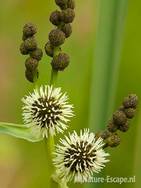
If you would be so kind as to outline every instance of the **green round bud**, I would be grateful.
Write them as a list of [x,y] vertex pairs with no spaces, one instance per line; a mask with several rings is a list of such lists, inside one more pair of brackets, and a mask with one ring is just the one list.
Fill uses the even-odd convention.
[[33,51],[30,53],[30,57],[31,57],[39,61],[42,59],[43,53],[41,49],[39,48],[37,48],[37,49]]
[[54,53],[54,47],[49,43],[51,42],[47,42],[45,46],[45,51],[48,56],[53,57]]
[[67,4],[67,8],[69,8],[74,9],[75,7],[75,1],[73,0],[68,0]]
[[67,38],[71,35],[72,31],[72,29],[71,24],[65,24],[61,29],[65,34],[66,39]]
[[23,39],[24,41],[24,37],[30,37],[34,35],[37,31],[37,29],[35,25],[31,23],[28,23],[24,25],[23,30]]
[[20,47],[20,51],[22,55],[26,55],[30,53],[29,52],[25,46],[24,43],[25,42],[21,43]]
[[126,108],[136,108],[138,102],[138,98],[136,94],[130,94],[129,96],[125,98],[123,102],[123,106]]
[[30,57],[26,59],[25,64],[26,69],[31,71],[35,71],[36,68],[37,70],[38,64],[38,60]]
[[107,138],[106,143],[107,145],[111,147],[115,147],[119,145],[120,143],[120,138],[118,134],[117,133],[113,133],[110,137]]
[[24,41],[25,48],[29,51],[32,51],[36,49],[37,48],[37,44],[35,38],[33,37],[31,37],[27,39]]
[[127,118],[132,119],[134,117],[136,110],[137,109],[131,108],[126,108],[124,111],[127,117]]
[[70,59],[68,55],[65,53],[60,53],[54,57],[53,58],[53,59],[51,63],[53,69],[59,71],[63,71],[69,64]]
[[64,32],[63,32],[59,29],[56,29],[52,30],[49,34],[49,40],[52,46],[54,46],[54,47],[62,45],[65,41],[65,36]]
[[55,0],[55,3],[63,10],[67,8],[66,0]]
[[109,132],[116,132],[118,128],[119,127],[115,124],[114,123],[111,119],[108,124],[107,128]]
[[67,8],[67,9],[62,11],[62,21],[65,23],[72,23],[74,19],[75,15],[75,13],[73,9]]
[[117,128],[121,131],[124,132],[128,131],[129,127],[129,123],[127,122],[123,125],[121,125]]
[[114,124],[118,125],[122,125],[126,123],[127,122],[127,118],[124,112],[122,111],[118,111],[120,110],[116,111],[113,115],[113,120]]
[[61,12],[56,10],[57,11],[52,12],[50,16],[50,22],[55,25],[57,26],[61,24]]
[[33,71],[26,69],[25,74],[26,79],[30,82],[32,82],[32,83],[38,79],[39,75],[39,73],[37,69]]

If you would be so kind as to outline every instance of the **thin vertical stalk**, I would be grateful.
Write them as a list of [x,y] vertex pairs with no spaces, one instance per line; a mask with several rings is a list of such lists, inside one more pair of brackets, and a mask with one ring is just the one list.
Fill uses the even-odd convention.
[[91,91],[90,102],[90,107],[89,126],[93,131],[104,128],[108,118],[112,112],[114,104],[117,84],[118,78],[118,72],[120,63],[120,59],[122,39],[125,17],[127,8],[128,0],[98,0],[98,8],[99,12],[98,18],[95,49],[94,61],[92,67],[92,73],[91,71],[92,78],[90,87]]
[[[115,100],[119,71],[120,59],[122,43],[122,39],[125,22],[126,13],[127,13],[128,0],[97,0],[96,2],[98,6],[98,14],[96,39],[94,56],[94,60],[92,65],[92,69],[91,76],[92,74],[90,89],[90,97],[89,120],[89,126],[91,130],[95,132],[95,131],[104,129],[106,125],[108,119],[111,115],[113,110]],[[95,183],[90,183],[92,184],[87,184],[86,188],[93,188],[99,185]]]

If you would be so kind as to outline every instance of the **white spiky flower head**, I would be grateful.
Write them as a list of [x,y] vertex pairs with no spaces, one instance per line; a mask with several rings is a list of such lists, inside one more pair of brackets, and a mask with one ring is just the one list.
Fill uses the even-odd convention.
[[39,130],[43,138],[44,137],[48,137],[48,135],[54,135],[58,132],[63,132],[63,130],[67,128],[68,124],[69,118],[73,116],[72,105],[68,104],[68,97],[66,93],[63,94],[61,91],[61,88],[53,88],[53,86],[45,85],[46,86],[42,86],[38,89],[35,89],[32,94],[31,92],[28,96],[25,96],[22,100],[23,104],[23,117],[24,123],[28,126],[32,126],[35,131],[37,130],[38,131]]
[[94,133],[90,133],[89,129],[85,129],[84,131],[80,130],[80,135],[78,135],[75,131],[67,137],[66,135],[65,138],[60,140],[60,145],[56,145],[55,157],[53,161],[56,168],[56,173],[59,178],[64,179],[64,181],[70,181],[74,178],[74,182],[83,182],[88,181],[88,179],[92,177],[94,172],[98,173],[106,165],[104,164],[110,160],[106,159],[106,157],[110,155],[103,150],[104,143],[102,138],[98,138],[97,140]]

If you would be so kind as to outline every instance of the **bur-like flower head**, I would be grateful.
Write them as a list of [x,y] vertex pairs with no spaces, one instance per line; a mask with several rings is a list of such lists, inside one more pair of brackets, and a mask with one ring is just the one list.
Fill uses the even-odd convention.
[[104,164],[110,160],[105,159],[109,154],[105,152],[102,148],[104,144],[103,139],[101,138],[96,139],[94,133],[90,133],[88,129],[83,131],[81,129],[79,136],[75,131],[71,134],[69,134],[69,137],[65,136],[65,139],[61,139],[60,141],[60,145],[57,145],[56,148],[54,162],[55,167],[56,165],[56,173],[58,177],[64,179],[64,181],[69,181],[73,179],[74,179],[75,182],[82,182],[86,181],[90,178],[91,178],[94,172],[98,173],[106,165]]
[[28,126],[32,126],[35,130],[39,130],[41,133],[42,137],[48,137],[49,133],[51,135],[55,135],[57,131],[58,132],[63,132],[63,130],[67,128],[67,123],[68,125],[69,118],[73,116],[72,105],[68,104],[68,97],[65,92],[64,95],[61,91],[61,88],[53,88],[53,86],[49,86],[45,85],[46,86],[42,86],[38,89],[36,89],[31,93],[23,98],[22,101],[24,103],[23,108],[23,117],[24,123],[28,125]]

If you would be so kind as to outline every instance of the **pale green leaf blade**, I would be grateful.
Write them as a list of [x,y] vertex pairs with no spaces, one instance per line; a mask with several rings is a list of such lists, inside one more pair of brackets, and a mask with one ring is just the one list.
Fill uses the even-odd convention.
[[24,139],[31,142],[37,142],[43,139],[40,134],[40,132],[36,132],[36,133],[34,132],[32,127],[27,127],[24,125],[9,123],[4,122],[0,122],[0,132],[1,134],[5,134],[10,135],[17,138]]

